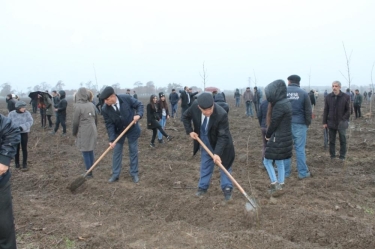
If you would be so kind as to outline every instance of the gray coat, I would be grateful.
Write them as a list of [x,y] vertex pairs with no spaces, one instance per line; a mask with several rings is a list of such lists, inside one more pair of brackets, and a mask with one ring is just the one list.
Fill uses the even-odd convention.
[[86,88],[80,88],[75,96],[75,101],[73,115],[73,136],[77,136],[76,143],[77,146],[80,151],[90,151],[94,150],[97,140],[97,129],[96,125],[97,121],[96,109],[94,104],[88,100],[89,96],[88,92]]

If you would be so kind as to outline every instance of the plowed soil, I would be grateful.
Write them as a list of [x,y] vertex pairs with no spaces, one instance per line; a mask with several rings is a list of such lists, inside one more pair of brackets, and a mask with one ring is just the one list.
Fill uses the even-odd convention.
[[[219,174],[216,168],[208,194],[201,198],[195,196],[199,173],[200,155],[192,156],[192,141],[185,133],[182,123],[177,119],[167,121],[167,133],[175,137],[173,141],[162,144],[157,143],[155,149],[149,148],[151,131],[146,129],[146,119],[141,119],[142,134],[139,140],[139,160],[140,182],[134,185],[128,173],[129,161],[126,148],[123,159],[123,170],[118,182],[111,184],[107,182],[111,173],[112,152],[105,156],[93,172],[95,177],[87,181],[73,193],[66,187],[84,172],[83,158],[75,145],[75,139],[71,134],[71,120],[73,104],[69,101],[67,121],[68,136],[61,137],[61,126],[58,135],[52,135],[41,127],[39,114],[33,114],[34,122],[29,139],[29,172],[16,171],[12,161],[12,190],[18,248],[130,248],[135,249],[158,248],[216,248],[260,248],[375,248],[375,182],[374,149],[375,120],[368,118],[351,120],[348,135],[348,156],[344,163],[330,160],[328,150],[324,148],[322,122],[323,98],[319,97],[314,119],[309,129],[306,149],[308,165],[313,175],[310,179],[298,180],[296,170],[286,181],[285,194],[277,198],[270,198],[267,192],[269,181],[266,171],[262,169],[261,154],[262,140],[258,120],[246,117],[244,106],[235,109],[233,100],[228,100],[231,107],[229,114],[231,132],[235,143],[236,157],[233,167],[233,176],[246,191],[257,199],[261,209],[258,217],[249,215],[245,210],[246,198],[235,188],[232,200],[226,204],[219,186]],[[103,119],[99,116],[98,130],[99,136],[95,154],[96,159],[109,147]],[[369,105],[365,104],[361,109],[364,114],[369,113]],[[1,108],[3,114],[7,113],[4,103]]]

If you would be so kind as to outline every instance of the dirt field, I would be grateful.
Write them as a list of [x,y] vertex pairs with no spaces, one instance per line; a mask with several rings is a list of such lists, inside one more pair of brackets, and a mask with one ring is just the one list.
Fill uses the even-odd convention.
[[[259,220],[251,219],[245,212],[245,197],[235,188],[232,201],[224,204],[219,184],[219,174],[216,168],[209,192],[202,199],[195,196],[199,173],[199,154],[192,158],[192,142],[186,134],[179,119],[167,121],[167,132],[176,138],[172,141],[161,145],[157,142],[156,149],[148,148],[152,132],[146,129],[146,118],[141,120],[142,134],[139,140],[139,158],[140,182],[134,185],[127,171],[129,163],[127,149],[124,156],[122,173],[118,182],[113,184],[107,182],[110,176],[112,151],[107,155],[93,172],[95,177],[87,182],[74,193],[67,189],[68,185],[85,171],[81,154],[75,147],[74,138],[71,134],[71,115],[67,116],[68,137],[51,136],[48,130],[42,130],[39,115],[33,113],[34,121],[29,140],[29,172],[16,171],[12,162],[12,188],[18,248],[129,248],[136,249],[157,248],[161,249],[176,248],[236,248],[240,249],[253,248],[263,249],[268,248],[375,248],[375,182],[374,151],[375,120],[367,119],[352,120],[348,132],[349,142],[348,157],[344,164],[329,159],[329,152],[323,148],[322,110],[324,101],[320,95],[315,111],[316,117],[308,130],[307,151],[307,162],[313,175],[310,179],[298,180],[296,171],[286,182],[286,194],[276,199],[270,199],[267,193],[269,179],[265,170],[261,169],[261,134],[257,119],[246,118],[244,107],[236,108],[232,99],[229,115],[231,132],[235,142],[236,158],[233,167],[233,176],[248,193],[256,197],[262,208]],[[107,135],[101,115],[98,127],[99,137],[95,155],[96,159],[108,148]],[[368,105],[363,105],[362,112],[368,113]],[[2,103],[1,112],[6,114],[6,106]],[[72,103],[68,103],[68,112],[72,112]]]

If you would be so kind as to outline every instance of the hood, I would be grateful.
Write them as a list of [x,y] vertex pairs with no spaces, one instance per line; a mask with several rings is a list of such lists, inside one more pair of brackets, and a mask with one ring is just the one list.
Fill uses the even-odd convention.
[[283,99],[286,99],[287,97],[287,88],[285,82],[282,80],[278,80],[274,81],[268,85],[267,86],[264,91],[265,91],[266,97],[269,102],[273,105],[277,102]]
[[59,91],[60,97],[60,99],[64,99],[66,95],[65,91],[61,90]]
[[82,87],[81,89],[80,87],[75,95],[75,102],[86,103],[88,101],[89,97],[89,96],[88,92],[86,88]]

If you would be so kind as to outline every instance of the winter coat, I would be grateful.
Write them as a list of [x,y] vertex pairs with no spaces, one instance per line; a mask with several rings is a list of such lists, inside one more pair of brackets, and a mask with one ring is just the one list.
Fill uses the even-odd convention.
[[[15,157],[17,146],[21,142],[20,130],[17,125],[13,124],[11,119],[0,114],[0,163],[9,167],[11,159]],[[9,168],[6,173],[0,176],[0,187],[2,187],[9,181],[10,177],[10,173]]]
[[[110,143],[113,142],[130,123],[134,120],[134,116],[138,115],[142,118],[144,110],[143,105],[139,100],[135,99],[129,95],[125,94],[116,95],[120,105],[120,114],[117,113],[112,106],[109,106],[105,103],[102,108],[102,113],[105,123]],[[119,141],[122,144],[126,137],[131,141],[135,141],[140,135],[140,127],[138,122],[131,127]]]
[[26,133],[30,132],[30,129],[33,124],[33,120],[32,116],[29,111],[25,110],[25,112],[18,112],[15,110],[13,111],[12,111],[8,114],[8,118],[10,118],[11,119],[13,124],[20,128],[21,132],[22,133]]
[[252,102],[253,100],[253,92],[252,94],[251,90],[249,91],[245,91],[243,95],[243,98],[245,102]]
[[[235,157],[235,154],[233,142],[229,128],[228,116],[224,109],[219,107],[217,103],[214,103],[214,107],[213,112],[210,117],[207,125],[208,137],[211,146],[213,150],[213,154],[220,156],[223,166],[227,168],[231,167]],[[192,105],[183,115],[182,119],[187,135],[194,131],[196,133],[200,136],[200,130],[202,122],[202,113],[198,106],[198,102],[194,101]],[[194,156],[200,148],[198,141],[194,140],[194,145],[193,152]],[[191,126],[193,121],[193,127]]]
[[[162,113],[163,115],[162,111],[163,107],[161,104],[162,101],[160,99],[157,103],[157,105],[159,112],[158,112],[160,120],[162,117]],[[167,106],[166,110],[165,108],[166,116],[167,116],[171,115],[169,114],[168,105]]]
[[304,124],[308,126],[311,124],[312,112],[311,102],[309,97],[307,93],[302,89],[300,88],[299,84],[295,83],[290,83],[288,87],[287,88],[287,97],[291,103],[292,109],[292,123],[299,124]]
[[258,116],[258,120],[261,128],[267,128],[266,121],[268,106],[269,101],[265,100],[260,104],[259,110],[257,114]]
[[73,110],[73,124],[72,135],[76,137],[76,145],[80,151],[94,151],[97,140],[98,135],[96,126],[97,122],[96,108],[94,104],[89,101],[89,96],[90,97],[86,88],[79,88],[75,96],[75,102]]
[[347,123],[343,126],[346,126],[350,116],[350,96],[340,91],[340,93],[336,96],[333,92],[327,95],[326,99],[325,100],[325,104],[323,116],[323,124],[327,124],[329,128],[337,130],[339,128],[339,124],[342,123]]
[[52,96],[52,100],[54,108],[57,108],[58,106],[59,101],[60,103],[60,99],[57,95],[53,97]]
[[56,110],[57,108],[57,115],[66,116],[67,102],[65,98],[65,91],[59,91],[60,96],[60,100],[58,104],[57,105]]
[[240,98],[241,96],[241,95],[238,89],[237,88],[234,94],[234,98]]
[[161,117],[161,111],[157,103],[154,104],[154,108],[153,109],[151,104],[150,102],[147,106],[147,129],[152,129],[161,127],[159,121]]
[[18,100],[16,100],[12,98],[8,99],[6,99],[7,104],[7,108],[9,112],[14,111],[12,110],[16,110],[15,105],[17,101]]
[[363,98],[361,94],[356,94],[354,100],[354,106],[361,106],[362,104]]
[[268,85],[265,90],[267,100],[271,103],[272,109],[271,121],[266,133],[266,138],[268,139],[265,151],[265,158],[269,159],[278,160],[282,160],[286,159],[291,158],[292,154],[293,144],[291,127],[292,117],[292,107],[290,102],[287,98],[287,89],[284,80],[276,80]]
[[53,104],[52,99],[51,99],[47,96],[45,94],[44,101],[44,102],[46,106],[46,115],[52,115],[50,116],[54,115],[54,108]]
[[314,106],[316,105],[316,101],[315,96],[313,91],[310,91],[308,95],[310,99],[311,105]]
[[176,92],[172,92],[169,96],[169,100],[172,105],[177,104],[180,98],[179,97],[177,93]]
[[221,107],[228,113],[229,113],[229,106],[226,102],[224,93],[217,93],[217,94],[213,96],[214,100],[215,104],[216,103]]

